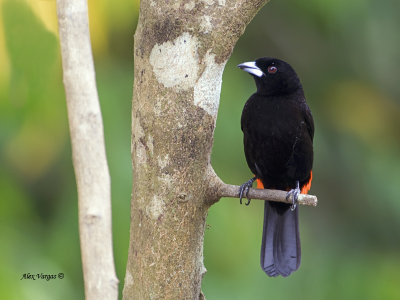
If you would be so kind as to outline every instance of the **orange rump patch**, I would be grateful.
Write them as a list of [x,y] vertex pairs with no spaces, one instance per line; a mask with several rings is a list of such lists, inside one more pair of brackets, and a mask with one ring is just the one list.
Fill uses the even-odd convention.
[[[301,194],[308,194],[309,190],[311,189],[312,175],[312,170],[310,173],[310,177],[308,182],[303,186],[302,186],[301,190]],[[264,186],[260,179],[256,179],[257,184],[257,188],[260,189],[264,189]]]
[[311,187],[312,177],[312,170],[310,173],[310,178],[308,182],[301,188],[301,193],[303,194],[307,194],[309,191]]
[[257,188],[260,189],[264,189],[264,186],[260,179],[256,179],[257,184]]

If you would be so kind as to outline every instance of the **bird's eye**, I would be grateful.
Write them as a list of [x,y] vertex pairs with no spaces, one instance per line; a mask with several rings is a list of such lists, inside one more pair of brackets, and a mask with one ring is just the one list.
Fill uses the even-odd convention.
[[277,71],[278,70],[277,67],[273,66],[269,66],[267,69],[269,74],[275,74]]

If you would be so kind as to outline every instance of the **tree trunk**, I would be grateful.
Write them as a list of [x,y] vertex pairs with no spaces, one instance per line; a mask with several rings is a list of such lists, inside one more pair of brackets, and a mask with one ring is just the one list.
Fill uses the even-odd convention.
[[201,295],[201,280],[206,270],[203,264],[203,244],[205,223],[209,206],[219,199],[215,190],[215,183],[218,179],[210,166],[210,157],[219,102],[223,70],[235,44],[249,22],[267,0],[223,0],[183,1],[175,0],[167,2],[158,0],[141,0],[138,26],[135,33],[134,64],[135,78],[132,113],[132,140],[133,186],[131,209],[130,245],[123,295],[124,299],[198,299]]

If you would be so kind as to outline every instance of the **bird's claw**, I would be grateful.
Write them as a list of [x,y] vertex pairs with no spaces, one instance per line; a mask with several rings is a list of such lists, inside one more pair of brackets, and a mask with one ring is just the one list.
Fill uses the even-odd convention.
[[242,204],[242,200],[243,196],[244,193],[248,201],[244,204],[248,206],[249,205],[251,200],[248,196],[249,190],[252,186],[254,182],[256,179],[256,177],[254,177],[252,178],[240,186],[239,191],[240,204]]
[[297,205],[297,203],[298,197],[301,191],[300,190],[299,185],[299,181],[297,181],[296,184],[297,184],[296,188],[289,191],[286,196],[286,200],[289,200],[290,196],[292,196],[292,204],[290,208],[292,212],[293,211],[296,209]]

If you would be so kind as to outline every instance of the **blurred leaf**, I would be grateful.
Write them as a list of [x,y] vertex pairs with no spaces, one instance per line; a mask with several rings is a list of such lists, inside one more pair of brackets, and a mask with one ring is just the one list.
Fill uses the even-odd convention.
[[[26,96],[39,96],[46,84],[52,68],[54,64],[57,52],[57,41],[53,34],[46,30],[44,26],[34,14],[30,8],[22,1],[18,1],[6,0],[3,4],[3,18],[6,42],[12,66],[12,83],[14,87],[13,91],[16,93],[12,99],[18,103]],[[19,92],[20,86],[24,92]]]
[[331,124],[342,130],[348,131],[361,138],[368,143],[370,147],[382,147],[382,143],[386,145],[391,141],[400,139],[400,105],[393,101],[385,95],[369,85],[352,80],[339,83],[327,91],[327,106],[325,112],[329,114]]
[[3,131],[0,137],[4,142],[3,154],[8,164],[29,178],[34,178],[46,171],[65,145],[66,135],[66,119],[64,102],[61,107],[57,99],[62,100],[62,92],[60,80],[60,65],[57,59],[57,41],[54,35],[48,31],[25,2],[8,0],[3,3],[3,18],[8,51],[12,66],[10,98],[0,100],[0,116],[4,116],[1,121]]

